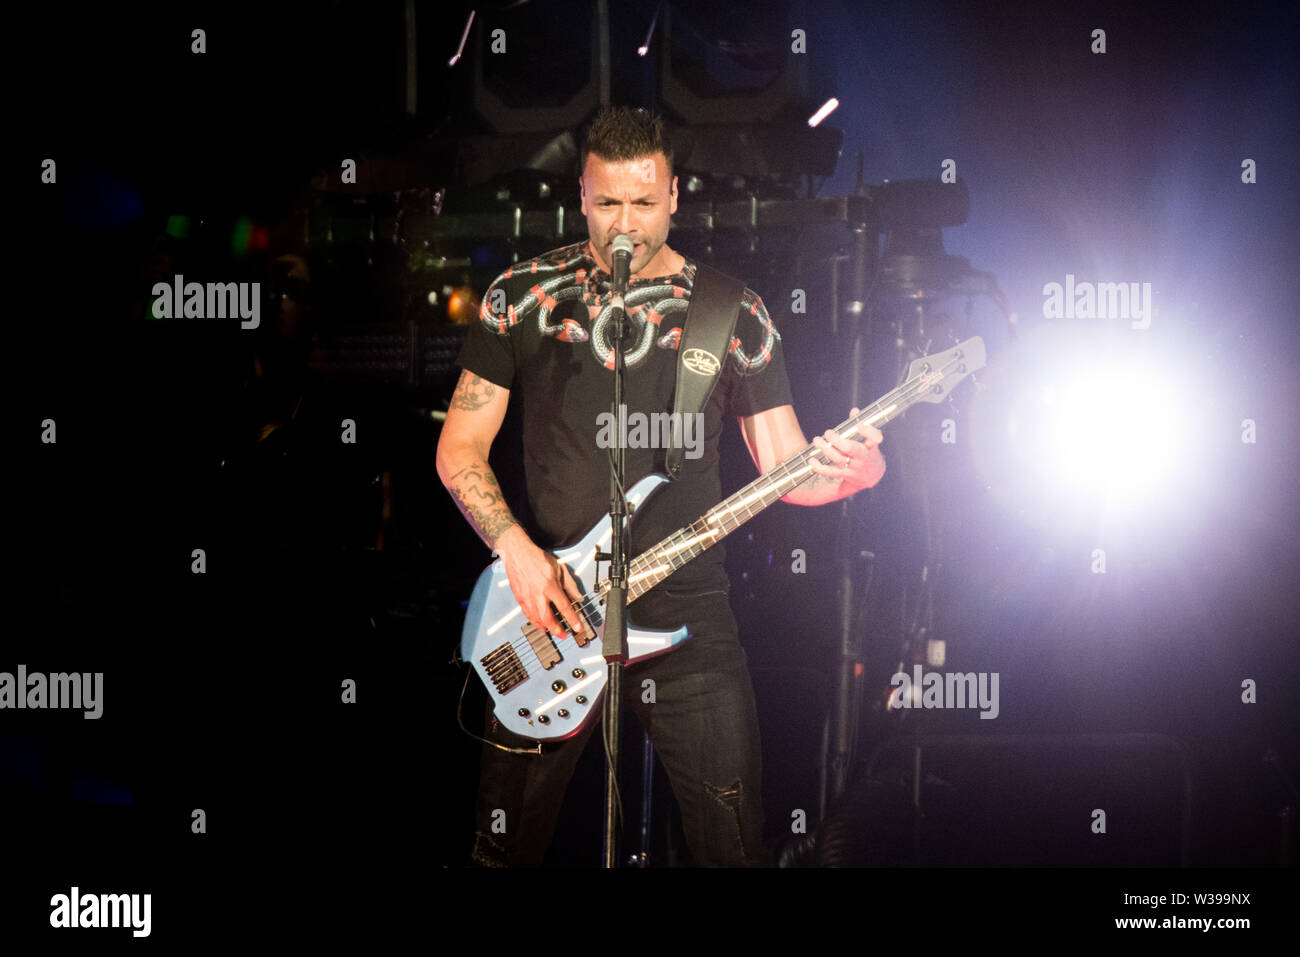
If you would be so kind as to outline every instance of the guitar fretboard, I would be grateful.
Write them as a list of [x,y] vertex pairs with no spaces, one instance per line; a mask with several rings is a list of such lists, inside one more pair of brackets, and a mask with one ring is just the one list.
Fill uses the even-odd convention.
[[[628,599],[630,603],[768,507],[814,476],[810,463],[813,459],[829,465],[827,456],[812,443],[724,500],[696,521],[672,534],[631,561],[628,580]],[[834,429],[842,438],[862,441],[858,430],[862,425],[879,426],[891,421],[924,396],[934,384],[944,378],[947,369],[933,369],[913,377]]]

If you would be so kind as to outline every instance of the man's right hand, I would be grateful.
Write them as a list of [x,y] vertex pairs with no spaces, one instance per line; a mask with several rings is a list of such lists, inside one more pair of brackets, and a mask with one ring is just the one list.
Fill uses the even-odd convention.
[[536,545],[517,524],[505,531],[495,543],[495,549],[502,559],[514,597],[529,621],[553,635],[561,635],[566,629],[554,612],[558,608],[564,621],[579,635],[587,631],[584,619],[573,605],[583,597],[567,568],[552,555]]

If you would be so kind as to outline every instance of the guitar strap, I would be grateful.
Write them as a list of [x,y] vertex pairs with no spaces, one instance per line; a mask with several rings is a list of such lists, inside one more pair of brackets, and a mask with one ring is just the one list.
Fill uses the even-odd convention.
[[669,478],[676,478],[682,467],[685,450],[682,432],[686,417],[703,411],[721,375],[727,357],[745,287],[744,283],[706,265],[698,263],[678,350],[677,376],[672,420],[673,434],[665,462]]

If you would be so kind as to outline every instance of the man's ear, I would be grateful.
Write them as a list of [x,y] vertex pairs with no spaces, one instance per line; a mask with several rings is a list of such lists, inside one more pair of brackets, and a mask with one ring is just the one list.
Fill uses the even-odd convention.
[[579,177],[580,195],[580,201],[581,211],[584,216],[588,215],[587,206],[587,202],[585,192],[585,184],[582,176]]
[[677,209],[678,185],[678,180],[676,175],[674,175],[671,183],[670,206],[670,214],[675,213]]

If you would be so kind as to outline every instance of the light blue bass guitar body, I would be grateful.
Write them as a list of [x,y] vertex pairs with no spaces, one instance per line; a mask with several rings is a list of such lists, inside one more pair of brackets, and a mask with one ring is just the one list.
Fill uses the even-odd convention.
[[[514,599],[502,560],[498,559],[481,574],[471,596],[462,635],[461,657],[475,669],[493,700],[496,719],[512,732],[538,740],[561,740],[577,733],[591,714],[597,714],[608,674],[603,654],[604,597],[597,597],[597,551],[608,551],[611,535],[608,517],[597,524],[578,544],[551,552],[568,568],[585,598],[579,609],[596,636],[581,645],[571,632],[555,637],[531,627]],[[690,636],[685,626],[673,631],[640,629],[628,625],[627,662],[634,662],[670,650]],[[637,483],[625,496],[633,513],[667,478],[651,474]],[[600,570],[607,572],[608,564],[602,561]]]

